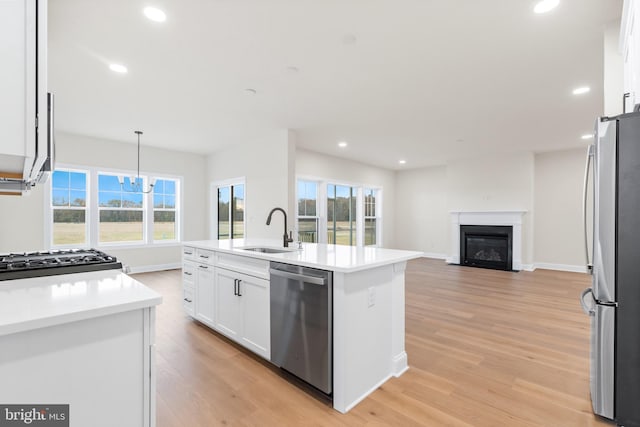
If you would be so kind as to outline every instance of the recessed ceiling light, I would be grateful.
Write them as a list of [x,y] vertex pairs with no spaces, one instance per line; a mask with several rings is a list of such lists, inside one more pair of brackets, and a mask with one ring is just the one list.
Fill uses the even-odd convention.
[[559,0],[542,0],[537,3],[534,8],[534,12],[538,14],[540,14],[548,12],[557,7],[559,3]]
[[585,134],[581,136],[581,139],[585,139],[584,140],[593,138],[593,134]]
[[300,71],[298,67],[292,66],[288,66],[287,69],[288,72],[294,74],[299,72]]
[[406,160],[399,160],[399,164],[406,164]]
[[338,146],[341,148],[343,148],[347,147],[348,144],[346,143],[348,142],[342,141],[338,143]]
[[247,94],[255,95],[257,94],[257,90],[256,90],[252,88],[249,88],[245,89],[245,91]]
[[146,7],[143,11],[144,15],[150,20],[157,22],[162,22],[166,21],[166,16],[165,12],[157,8],[153,7]]
[[584,87],[579,87],[574,89],[572,92],[574,95],[578,95],[585,94],[589,92],[590,92],[590,87],[586,86],[582,86]]
[[127,68],[123,65],[114,63],[109,65],[109,68],[113,71],[117,73],[124,74],[128,72]]

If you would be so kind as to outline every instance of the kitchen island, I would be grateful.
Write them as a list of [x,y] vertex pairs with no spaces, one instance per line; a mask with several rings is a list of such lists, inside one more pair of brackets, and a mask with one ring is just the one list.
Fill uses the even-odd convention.
[[[255,239],[185,241],[183,249],[183,301],[185,309],[189,315],[267,359],[271,359],[269,296],[269,262],[275,262],[330,271],[333,276],[333,396],[333,407],[344,414],[390,378],[399,376],[409,368],[404,345],[405,327],[405,303],[404,274],[407,261],[422,256],[420,252],[395,250],[371,247],[358,248],[350,246],[304,243],[299,250],[296,243],[289,248],[282,248],[282,241]],[[243,281],[243,302],[238,302],[237,280]],[[225,289],[226,283],[234,283],[233,294]]]
[[0,281],[0,400],[2,404],[36,405],[69,404],[70,425],[81,426],[108,427],[112,426],[155,427],[155,373],[154,364],[155,306],[163,301],[160,295],[118,270],[106,270],[12,280]]

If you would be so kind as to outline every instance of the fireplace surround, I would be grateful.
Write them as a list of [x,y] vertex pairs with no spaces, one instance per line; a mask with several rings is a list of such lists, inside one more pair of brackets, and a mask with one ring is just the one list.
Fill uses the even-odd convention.
[[512,226],[512,270],[519,271],[524,268],[522,262],[523,240],[523,218],[526,213],[526,210],[511,210],[507,211],[451,211],[450,244],[450,251],[446,261],[451,264],[460,264],[460,225],[487,225]]

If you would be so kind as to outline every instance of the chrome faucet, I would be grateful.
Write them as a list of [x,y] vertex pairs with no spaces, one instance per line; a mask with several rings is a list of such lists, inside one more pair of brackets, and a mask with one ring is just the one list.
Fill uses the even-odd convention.
[[284,247],[288,247],[288,242],[293,242],[292,233],[291,231],[288,237],[287,232],[287,215],[285,211],[281,208],[277,207],[272,209],[268,216],[266,223],[266,225],[270,225],[271,221],[272,215],[275,211],[280,211],[283,213],[284,219],[284,230],[283,241]]

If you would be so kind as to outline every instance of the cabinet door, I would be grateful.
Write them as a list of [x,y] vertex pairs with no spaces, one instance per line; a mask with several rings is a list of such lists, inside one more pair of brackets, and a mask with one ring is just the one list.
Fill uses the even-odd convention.
[[239,284],[241,297],[243,305],[242,318],[243,331],[240,343],[265,358],[270,360],[270,294],[269,281],[245,275],[238,275],[241,280]]
[[238,340],[241,332],[242,308],[242,301],[240,296],[236,293],[237,285],[238,273],[220,268],[216,269],[216,329],[235,340]]
[[195,304],[196,312],[196,318],[206,324],[213,327],[214,326],[215,300],[215,284],[214,267],[202,264],[198,264],[197,271]]

